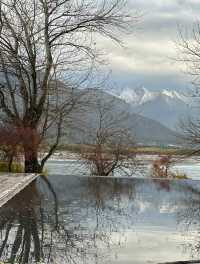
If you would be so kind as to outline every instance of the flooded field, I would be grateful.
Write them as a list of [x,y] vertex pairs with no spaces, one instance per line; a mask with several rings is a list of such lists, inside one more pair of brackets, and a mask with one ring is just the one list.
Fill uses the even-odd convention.
[[48,183],[41,177],[37,181],[15,197],[0,210],[0,226],[1,230],[0,243],[0,260],[12,263],[75,263],[79,264],[92,263],[105,264],[109,263],[116,264],[173,263],[177,261],[190,261],[199,259],[200,247],[200,181],[192,180],[157,180],[126,178],[80,177],[61,174],[50,174]]

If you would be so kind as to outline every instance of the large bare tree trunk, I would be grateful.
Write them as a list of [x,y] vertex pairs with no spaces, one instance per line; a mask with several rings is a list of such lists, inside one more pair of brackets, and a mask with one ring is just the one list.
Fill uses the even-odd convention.
[[24,161],[25,173],[40,173],[41,171],[40,167],[41,167],[38,160],[38,156],[39,138],[38,133],[36,128],[34,127],[27,127],[23,129],[22,130],[23,141],[24,149]]
[[24,160],[25,169],[25,173],[38,173],[42,172],[40,170],[40,166],[38,160],[37,151],[33,150],[35,149],[29,149],[31,148],[27,149],[25,147],[24,151],[24,155],[25,161]]

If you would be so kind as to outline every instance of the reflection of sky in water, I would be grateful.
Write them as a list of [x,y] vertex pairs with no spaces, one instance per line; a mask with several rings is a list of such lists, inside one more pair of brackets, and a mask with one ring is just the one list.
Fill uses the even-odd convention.
[[[41,199],[40,205],[43,210],[45,231],[45,252],[48,252],[49,240],[53,231],[53,236],[52,263],[87,264],[135,264],[158,263],[169,261],[176,261],[194,259],[198,258],[199,253],[198,249],[200,224],[200,182],[196,181],[154,181],[142,179],[120,178],[93,178],[69,176],[69,175],[54,174],[48,176],[59,200],[58,214],[59,232],[57,232],[51,224],[51,219],[54,219],[54,204],[51,193],[42,179],[38,180],[37,188],[43,196],[36,197],[36,201]],[[0,228],[3,218],[11,208],[15,216],[19,210],[19,217],[25,215],[22,220],[27,220],[32,207],[35,214],[35,207],[32,205],[31,190],[28,191],[30,202],[26,211],[22,202],[26,202],[27,198],[22,196],[20,202],[12,203],[0,211]],[[34,220],[38,219],[37,224],[40,238],[41,240],[41,221],[34,216]],[[9,239],[11,245],[18,225],[15,226]],[[63,240],[70,237],[70,242],[65,245]],[[0,238],[0,247],[1,247],[4,234]],[[44,262],[47,263],[47,257]]]
[[[117,258],[110,263],[115,264],[128,264],[155,263],[163,262],[165,261],[188,260],[188,253],[184,252],[183,247],[184,239],[182,235],[178,233],[170,233],[169,230],[164,231],[142,230],[138,230],[134,232],[127,232],[126,235],[127,238],[126,243],[126,247],[120,249],[116,249],[117,254]],[[189,242],[190,237],[188,237]]]
[[[135,263],[154,263],[166,261],[187,260],[191,258],[191,254],[190,242],[194,243],[193,239],[197,232],[197,226],[192,225],[196,220],[193,215],[188,215],[185,219],[184,214],[187,209],[194,194],[194,199],[200,199],[200,194],[192,193],[190,186],[200,187],[200,183],[184,182],[175,181],[170,183],[168,182],[154,182],[143,180],[121,180],[120,183],[127,188],[121,190],[120,197],[120,203],[117,199],[118,194],[113,196],[108,194],[109,188],[104,185],[100,191],[102,191],[103,209],[95,205],[95,197],[97,198],[94,193],[85,196],[83,201],[80,190],[77,193],[77,186],[81,185],[82,194],[88,192],[86,183],[87,179],[77,179],[71,180],[77,184],[72,185],[76,189],[72,195],[71,200],[78,200],[78,203],[73,203],[72,207],[68,208],[68,213],[70,210],[78,222],[87,233],[88,227],[90,232],[95,232],[97,224],[100,231],[110,233],[109,241],[113,241],[111,247],[109,248],[110,256],[108,263],[118,263],[122,264]],[[129,187],[133,191],[131,196],[127,199],[127,194]],[[59,190],[63,206],[65,206],[64,197]],[[191,223],[189,228],[186,232],[187,221]],[[182,221],[178,224],[180,215],[182,215]],[[67,176],[60,176],[62,179]],[[61,188],[65,189],[64,184]],[[189,249],[184,251],[185,247]],[[194,210],[199,209],[195,207]],[[101,263],[107,263],[106,261]]]

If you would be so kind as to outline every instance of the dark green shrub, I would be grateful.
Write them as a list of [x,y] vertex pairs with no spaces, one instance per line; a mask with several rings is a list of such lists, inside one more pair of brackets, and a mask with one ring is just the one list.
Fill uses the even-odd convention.
[[[21,163],[13,162],[11,166],[11,172],[14,173],[23,173],[24,171],[24,167]],[[0,161],[0,172],[9,172],[8,165],[8,163],[3,161]]]

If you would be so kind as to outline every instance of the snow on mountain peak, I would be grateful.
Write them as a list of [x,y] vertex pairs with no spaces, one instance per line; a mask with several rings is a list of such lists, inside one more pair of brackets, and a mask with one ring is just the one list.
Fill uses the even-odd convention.
[[136,106],[136,105],[140,105],[153,100],[159,97],[161,97],[163,98],[167,101],[172,100],[176,100],[181,101],[185,103],[187,102],[187,98],[182,94],[174,90],[162,89],[164,90],[158,91],[151,91],[147,89],[144,87],[132,89],[129,86],[128,88],[124,89],[119,96],[119,97],[127,102],[132,104]]
[[129,103],[137,101],[139,96],[134,89],[127,88],[123,90],[119,96],[119,97]]
[[174,98],[174,94],[175,96],[174,91],[171,91],[164,89],[162,92],[162,94],[172,98]]

